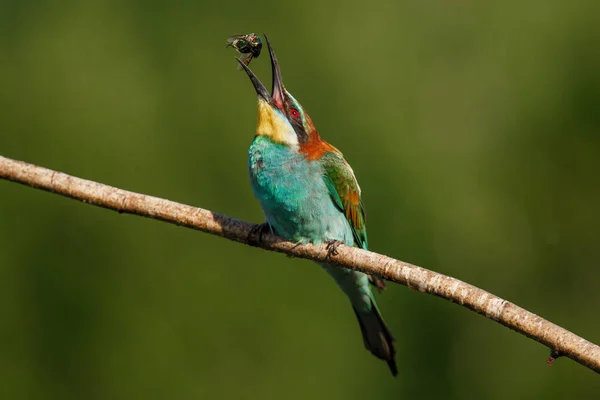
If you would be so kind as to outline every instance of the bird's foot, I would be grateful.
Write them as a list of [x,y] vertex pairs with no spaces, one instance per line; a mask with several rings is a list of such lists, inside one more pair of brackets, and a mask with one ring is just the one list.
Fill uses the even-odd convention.
[[251,230],[246,239],[246,244],[253,246],[256,246],[262,242],[262,238],[264,234],[271,231],[270,225],[266,222],[261,224],[255,225]]
[[[302,241],[299,241],[294,244],[294,245],[291,249],[291,250],[295,250],[298,247],[302,245],[306,244],[306,243]],[[286,254],[287,257],[290,258],[294,258],[295,256],[290,254]]]
[[333,257],[338,255],[339,254],[337,250],[338,246],[344,243],[343,242],[343,241],[333,239],[335,240],[329,240],[326,247],[327,251],[328,251],[326,257],[327,259],[331,259]]
[[378,277],[372,275],[368,275],[368,277],[370,284],[377,288],[378,292],[381,293],[382,291],[386,289],[386,284],[384,280]]

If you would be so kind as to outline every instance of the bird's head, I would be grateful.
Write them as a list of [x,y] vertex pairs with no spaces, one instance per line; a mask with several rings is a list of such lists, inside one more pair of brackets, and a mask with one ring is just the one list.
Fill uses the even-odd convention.
[[308,149],[309,144],[320,141],[319,136],[308,114],[294,97],[284,88],[280,67],[274,51],[269,40],[265,35],[266,42],[269,49],[272,69],[273,88],[270,94],[265,87],[248,66],[238,59],[238,61],[250,78],[258,95],[258,113],[256,135],[267,137],[275,143],[283,144],[298,149]]

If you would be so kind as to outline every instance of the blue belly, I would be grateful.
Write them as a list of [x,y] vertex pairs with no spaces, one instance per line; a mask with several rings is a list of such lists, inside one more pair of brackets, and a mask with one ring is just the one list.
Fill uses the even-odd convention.
[[249,171],[252,188],[265,214],[267,221],[274,229],[277,234],[291,241],[305,243],[309,242],[317,244],[334,239],[343,241],[348,245],[353,245],[354,242],[350,226],[342,212],[334,205],[323,179],[323,172],[319,161],[309,161],[301,154],[285,145],[276,144],[261,136],[257,136],[249,149]]
[[[252,188],[265,214],[267,221],[279,236],[294,242],[319,244],[329,240],[341,240],[347,245],[354,246],[354,238],[349,224],[342,212],[334,205],[323,179],[323,171],[319,161],[309,161],[303,156],[283,145],[275,144],[268,139],[257,136],[249,150],[249,171]],[[336,281],[349,298],[355,308],[360,311],[370,311],[372,306],[372,296],[369,288],[368,277],[364,273],[332,267],[324,263],[318,262]]]

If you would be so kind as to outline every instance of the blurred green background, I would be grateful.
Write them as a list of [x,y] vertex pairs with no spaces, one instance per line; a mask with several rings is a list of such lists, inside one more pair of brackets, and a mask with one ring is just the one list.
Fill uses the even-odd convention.
[[[599,343],[600,217],[600,9],[598,1],[469,2],[465,1],[269,2],[182,1],[18,1],[0,1],[0,154],[114,186],[179,201],[258,223],[264,218],[247,182],[246,151],[253,137],[256,114],[254,90],[244,73],[236,71],[233,49],[225,49],[227,35],[267,31],[279,56],[287,88],[309,111],[323,137],[341,149],[358,175],[368,212],[370,244],[373,250],[457,277],[518,304],[594,342]],[[439,398],[449,399],[592,398],[600,394],[600,379],[595,373],[565,358],[546,367],[547,348],[452,303],[393,285],[377,299],[397,341],[399,377],[393,380],[384,365],[364,350],[354,314],[333,281],[315,265],[152,220],[112,212],[5,181],[0,181],[0,399],[175,399],[228,398],[258,399]],[[251,65],[266,84],[271,85],[267,52]]]

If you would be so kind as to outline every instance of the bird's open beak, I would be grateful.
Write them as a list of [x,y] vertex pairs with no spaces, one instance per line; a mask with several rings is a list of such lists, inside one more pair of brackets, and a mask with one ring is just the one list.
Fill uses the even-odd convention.
[[251,80],[258,95],[268,103],[276,107],[283,112],[285,112],[284,107],[284,88],[279,64],[274,51],[268,38],[266,35],[264,35],[268,46],[271,60],[273,87],[272,94],[269,94],[265,87],[262,83],[247,65],[239,59],[237,60],[243,68]]

